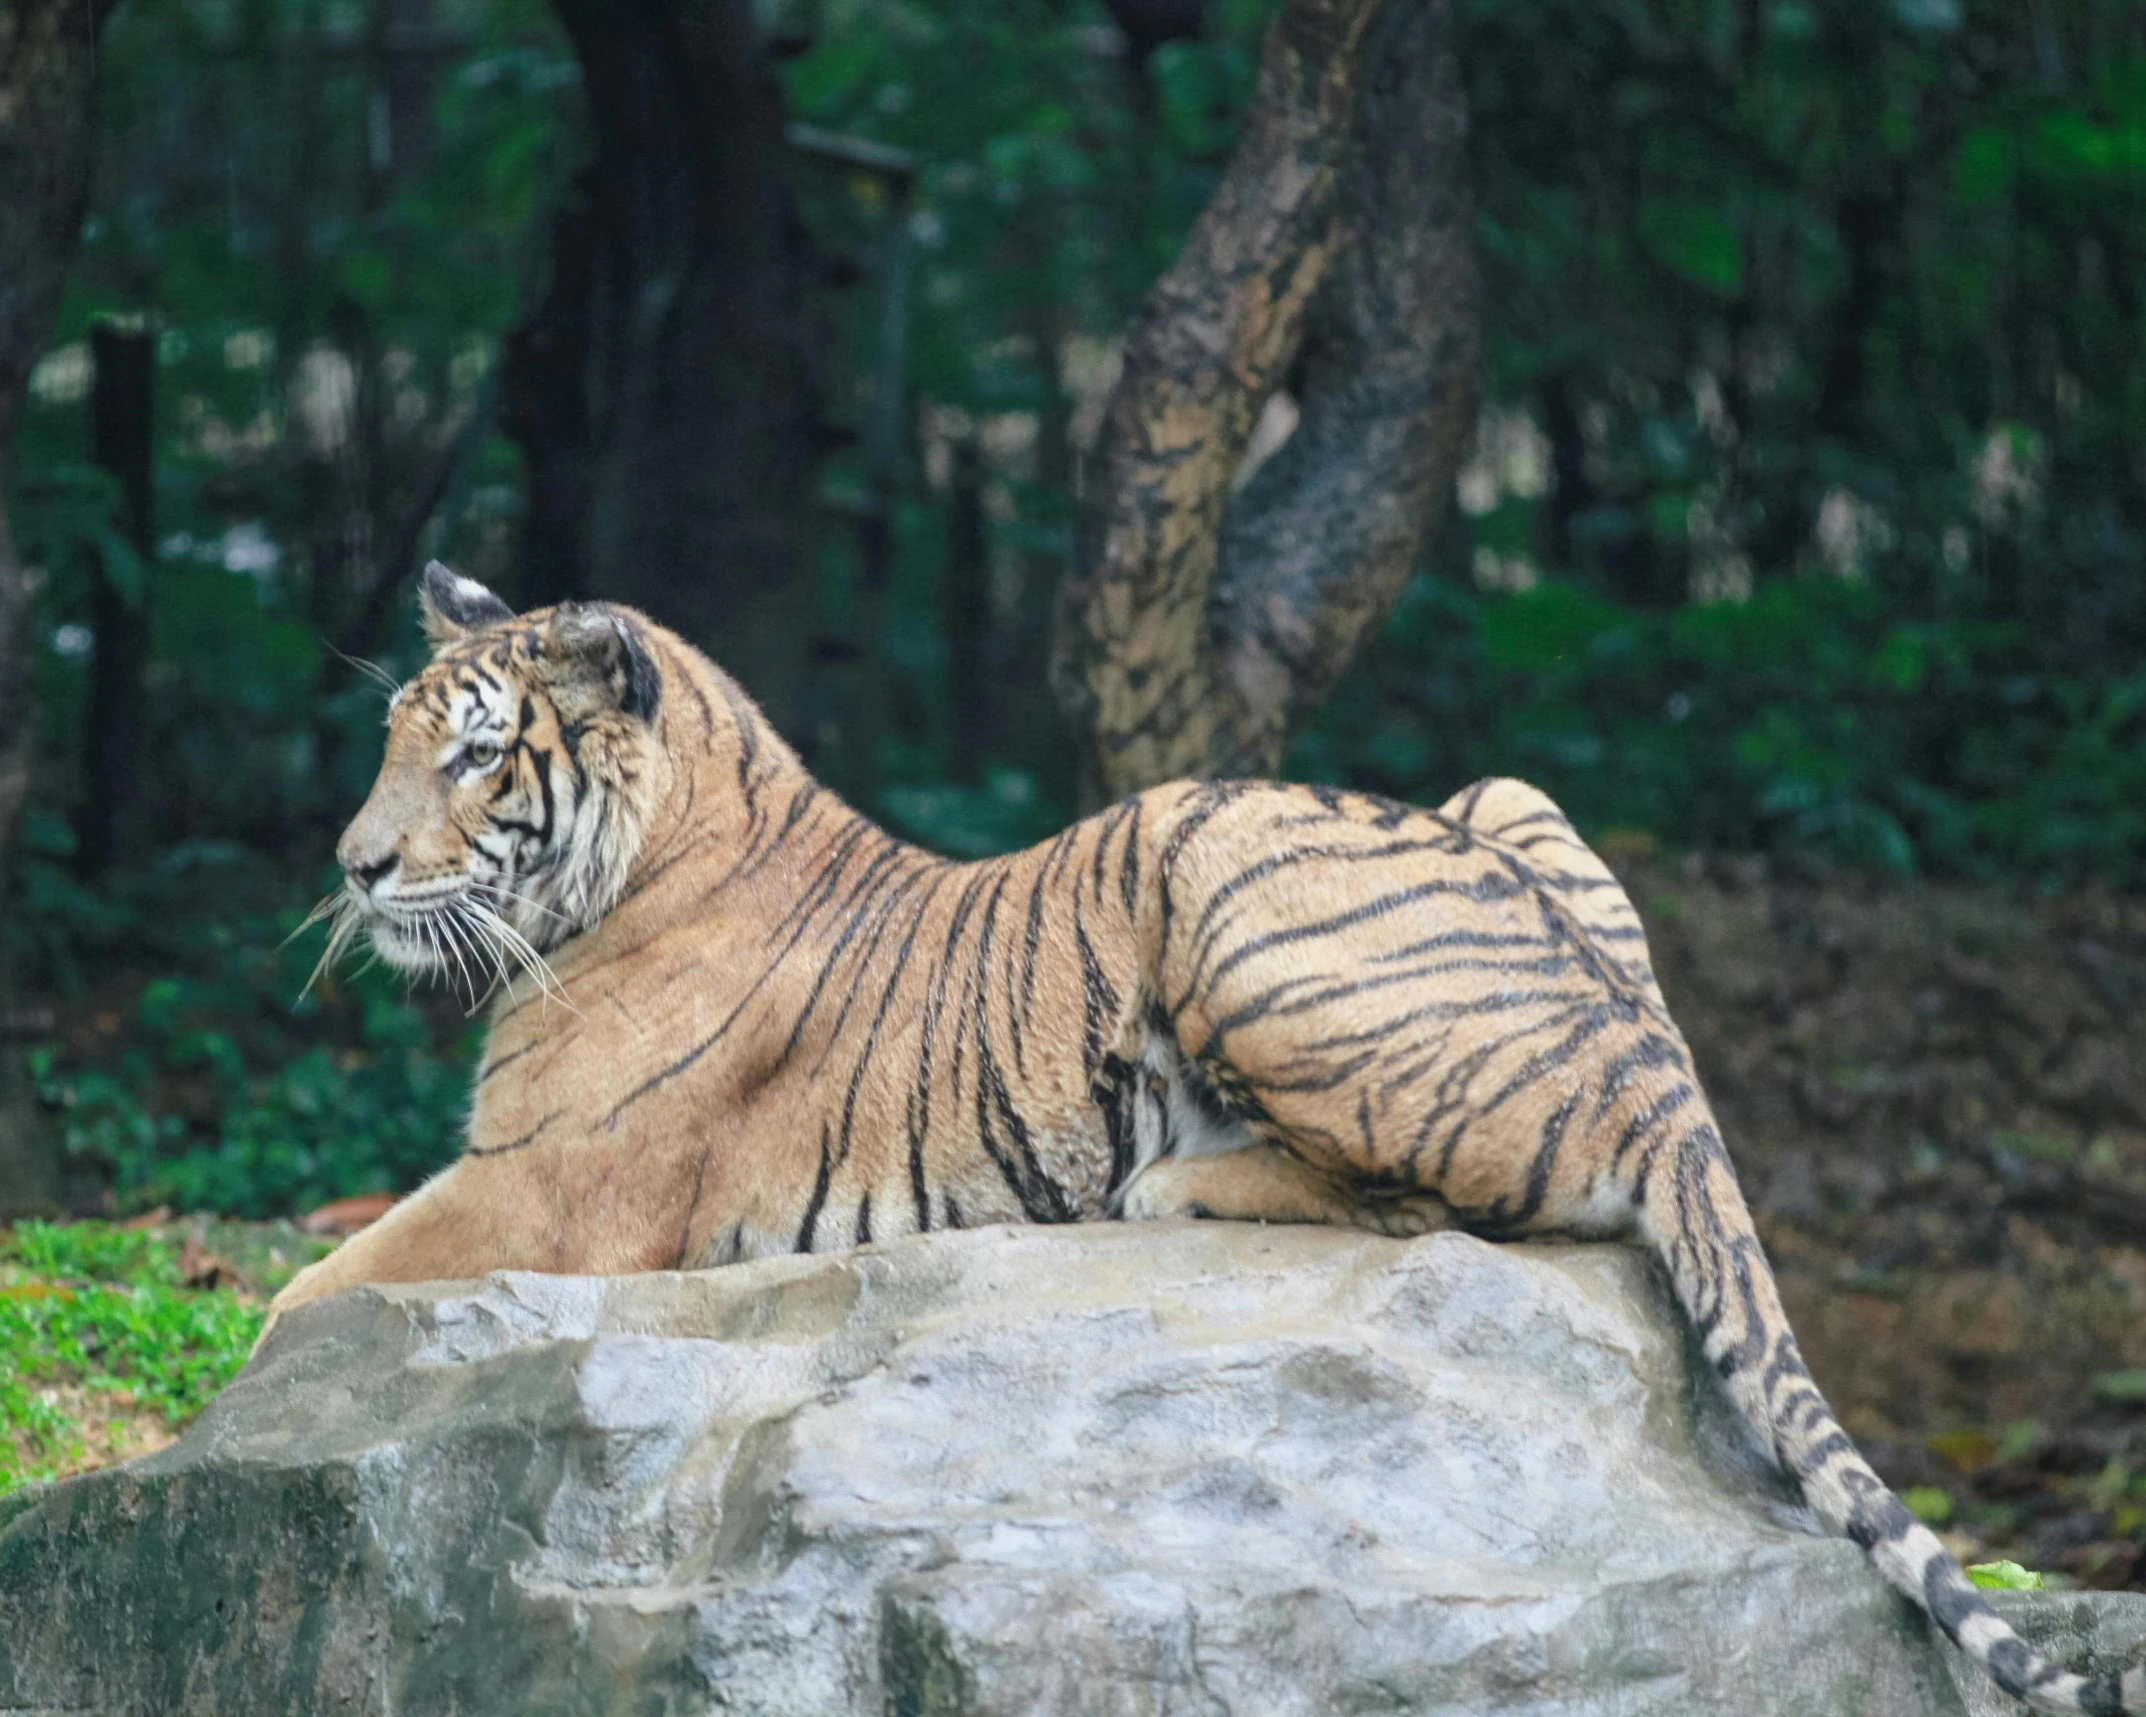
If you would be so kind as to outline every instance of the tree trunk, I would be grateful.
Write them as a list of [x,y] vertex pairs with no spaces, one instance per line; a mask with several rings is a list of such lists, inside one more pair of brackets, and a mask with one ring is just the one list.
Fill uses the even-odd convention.
[[[1479,309],[1466,172],[1466,116],[1454,54],[1451,0],[1292,0],[1271,29],[1241,140],[1220,188],[1129,332],[1123,374],[1109,402],[1081,509],[1073,572],[1060,595],[1053,681],[1084,744],[1083,797],[1096,802],[1173,776],[1275,772],[1292,734],[1374,633],[1413,570],[1446,496],[1479,399]],[[1233,493],[1252,429],[1267,401],[1286,381],[1302,413],[1291,437]]]
[[129,593],[106,557],[96,568],[93,589],[93,638],[84,797],[78,823],[80,870],[94,880],[109,868],[139,824],[135,812],[146,721],[146,675],[150,644],[150,569],[154,556],[154,399],[156,336],[147,330],[128,330],[105,324],[93,328],[94,376],[91,399],[91,449],[98,464],[117,479],[123,501],[122,532],[135,549],[141,573],[140,586]]
[[816,262],[785,179],[784,100],[746,0],[554,0],[583,68],[592,153],[555,222],[549,296],[508,342],[504,387],[508,429],[528,457],[525,598],[609,597],[642,606],[706,648],[741,678],[786,731],[796,722],[814,592],[807,538],[820,432],[817,331],[810,288]]
[[[17,424],[31,370],[50,335],[65,277],[77,251],[95,142],[94,76],[96,40],[114,0],[0,0],[0,903],[7,901],[16,834],[29,786],[35,734],[36,637],[30,577],[16,555],[5,511]],[[19,1053],[0,1041],[0,1216],[49,1206],[58,1192],[58,1166],[36,1116]],[[15,992],[0,951],[0,1020],[8,1014]]]
[[974,435],[964,435],[954,443],[947,526],[948,535],[941,614],[948,655],[949,726],[948,773],[956,783],[979,783],[992,728],[987,664],[991,613],[988,527],[984,503],[984,465]]

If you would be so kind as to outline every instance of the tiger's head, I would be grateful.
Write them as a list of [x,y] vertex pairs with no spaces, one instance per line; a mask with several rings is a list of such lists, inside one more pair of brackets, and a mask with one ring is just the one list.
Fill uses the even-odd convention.
[[433,561],[423,573],[419,597],[433,659],[390,700],[386,751],[377,780],[336,847],[345,885],[319,911],[335,921],[325,965],[361,932],[386,962],[407,972],[441,974],[478,992],[520,969],[547,983],[543,954],[598,922],[620,897],[660,786],[663,762],[658,721],[664,685],[642,616],[604,604],[565,604],[518,617],[491,591]]

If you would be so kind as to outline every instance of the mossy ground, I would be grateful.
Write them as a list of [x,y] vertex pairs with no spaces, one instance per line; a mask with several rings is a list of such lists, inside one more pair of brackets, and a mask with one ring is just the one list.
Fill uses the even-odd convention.
[[168,1444],[241,1367],[261,1325],[267,1297],[300,1266],[325,1252],[329,1245],[282,1224],[229,1224],[198,1220],[136,1227],[90,1222],[59,1224],[28,1222],[0,1231],[0,1493],[144,1454]]

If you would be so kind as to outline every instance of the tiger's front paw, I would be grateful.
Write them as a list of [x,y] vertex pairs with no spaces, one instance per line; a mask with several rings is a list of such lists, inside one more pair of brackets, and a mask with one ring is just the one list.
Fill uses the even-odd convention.
[[1115,1213],[1125,1221],[1148,1221],[1178,1218],[1235,1218],[1236,1210],[1218,1210],[1201,1200],[1195,1187],[1186,1185],[1187,1177],[1171,1171],[1180,1165],[1156,1162],[1123,1186],[1115,1202]]
[[1393,1198],[1367,1199],[1353,1205],[1350,1218],[1353,1225],[1392,1238],[1413,1238],[1443,1230],[1451,1225],[1451,1211],[1444,1201],[1430,1194],[1420,1193]]
[[249,1352],[249,1358],[258,1353],[279,1321],[296,1306],[338,1290],[324,1279],[324,1266],[334,1258],[332,1254],[299,1270],[271,1299],[266,1319]]

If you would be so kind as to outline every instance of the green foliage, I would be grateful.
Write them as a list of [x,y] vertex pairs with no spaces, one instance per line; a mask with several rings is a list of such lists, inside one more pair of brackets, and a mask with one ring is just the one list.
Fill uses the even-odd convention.
[[[819,46],[785,68],[793,111],[813,124],[916,151],[923,164],[915,232],[922,253],[912,354],[915,385],[933,401],[975,413],[1065,408],[1053,343],[1069,332],[1111,337],[1177,247],[1217,180],[1250,88],[1268,0],[1216,4],[1208,39],[1167,44],[1139,78],[1145,93],[1133,100],[1135,76],[1116,52],[1107,15],[1099,5],[1058,6],[1038,0],[940,0],[896,9],[856,0],[834,0],[818,9]],[[1064,508],[1064,495],[1029,497],[1048,511]]]
[[2072,881],[2096,874],[2135,884],[2146,876],[2146,680],[2034,672],[2014,628],[1977,620],[1911,621],[1873,587],[1818,575],[1763,584],[1749,601],[1658,611],[1626,607],[1569,580],[1503,596],[1424,577],[1407,590],[1370,669],[1345,686],[1296,746],[1291,771],[1416,797],[1426,776],[1455,785],[1484,774],[1515,773],[1544,786],[1586,829],[1641,829],[1692,847],[1818,851],[1839,861],[1897,872],[1923,866],[1959,873]]
[[[2146,257],[2146,26],[2119,0],[1726,8],[1701,0],[1599,5],[1582,0],[1475,0],[1465,58],[1479,151],[1493,419],[1531,423],[1553,470],[1474,498],[1447,565],[1545,587],[1476,609],[1483,652],[1508,673],[1462,714],[1463,744],[1425,753],[1442,786],[1478,766],[1521,769],[1578,794],[1583,817],[1636,824],[1677,840],[1814,849],[1859,864],[2135,882],[2140,874],[2138,663],[2146,643],[2146,471],[2128,451],[2146,425],[2146,319],[2137,286]],[[1373,665],[1378,697],[1405,705],[1419,657]]]
[[1977,1587],[1988,1590],[2041,1590],[2045,1588],[2044,1576],[2013,1561],[1996,1561],[1972,1565],[1965,1570],[1971,1582]]
[[[433,460],[477,419],[424,545],[496,577],[519,504],[515,453],[490,428],[493,353],[517,306],[565,167],[559,121],[573,112],[576,69],[540,0],[444,0],[432,18],[448,54],[400,62],[397,103],[419,77],[431,99],[386,113],[360,18],[298,0],[234,9],[186,0],[140,0],[118,12],[100,48],[100,198],[85,226],[81,258],[21,420],[8,516],[26,561],[42,574],[40,692],[47,757],[79,768],[92,633],[91,572],[98,565],[150,618],[148,833],[160,848],[199,838],[273,845],[340,817],[377,760],[379,697],[334,659],[330,645],[388,651],[405,668],[417,659],[412,631],[367,623],[371,559]],[[88,459],[89,328],[115,312],[157,331],[156,554],[147,566],[117,528],[116,488]]]
[[[318,945],[279,947],[318,888],[328,844],[377,766],[383,695],[332,648],[345,643],[409,672],[423,648],[399,602],[367,631],[376,556],[434,460],[454,455],[446,496],[422,545],[495,579],[506,570],[519,503],[517,459],[491,423],[493,355],[524,294],[569,158],[558,142],[576,103],[577,68],[542,0],[442,0],[426,14],[437,44],[395,61],[392,103],[360,13],[290,0],[234,9],[186,0],[140,0],[118,11],[100,50],[100,189],[56,335],[24,406],[8,519],[39,577],[41,765],[3,932],[14,978],[60,1005],[62,1034],[33,1052],[34,1076],[80,1191],[105,1185],[126,1209],[160,1203],[262,1215],[412,1183],[450,1157],[462,1126],[472,1031],[449,1010],[414,1007],[385,974],[325,985],[297,1005]],[[95,566],[151,621],[145,744],[125,870],[88,885],[75,874],[73,820],[98,785],[85,779]],[[115,485],[87,462],[88,329],[115,311],[157,330],[156,553],[147,566],[120,535]]]
[[230,1288],[193,1291],[183,1286],[177,1249],[167,1237],[118,1231],[102,1224],[55,1225],[27,1223],[0,1235],[0,1495],[73,1466],[82,1459],[85,1427],[63,1400],[80,1399],[79,1412],[152,1413],[174,1428],[197,1414],[242,1365],[264,1315]]
[[1941,1526],[1951,1518],[1955,1505],[1952,1496],[1943,1489],[1932,1486],[1912,1486],[1900,1493],[1901,1501],[1917,1519],[1928,1525]]
[[96,970],[131,1000],[109,1014],[110,1033],[93,1056],[44,1045],[31,1055],[32,1074],[76,1168],[107,1182],[127,1208],[160,1204],[256,1217],[304,1210],[336,1197],[407,1188],[451,1159],[461,1135],[478,1030],[446,1009],[419,1011],[384,971],[345,978],[330,973],[301,1001],[320,935],[286,941],[302,916],[295,903],[277,912],[246,911],[237,904],[264,887],[289,892],[272,868],[234,851],[178,850],[147,871],[90,893],[50,861],[32,860],[24,894],[40,910],[26,915],[24,947],[62,982],[82,987]]
[[103,1223],[59,1224],[27,1221],[0,1237],[0,1259],[47,1283],[90,1282],[135,1287],[175,1288],[182,1285],[178,1251],[169,1237],[149,1230],[131,1231]]
[[891,826],[904,836],[953,857],[970,859],[1017,849],[1050,837],[1063,822],[1058,809],[1042,797],[1034,777],[1023,772],[996,768],[981,787],[951,783],[890,787],[883,796],[883,808]]
[[[318,1044],[261,1073],[248,1072],[229,1037],[213,1027],[161,1038],[161,1064],[151,1051],[130,1051],[117,1075],[92,1068],[67,1076],[50,1050],[32,1056],[41,1096],[61,1113],[64,1146],[72,1160],[107,1171],[122,1204],[213,1210],[251,1218],[304,1210],[343,1196],[408,1188],[451,1160],[459,1144],[469,1085],[467,1057],[440,1058],[407,1041],[417,1023],[407,1011],[389,1005],[374,1011],[389,1026],[364,1050],[337,1051]],[[156,1110],[150,1069],[214,1073],[223,1108],[215,1142],[196,1140],[179,1115]]]

